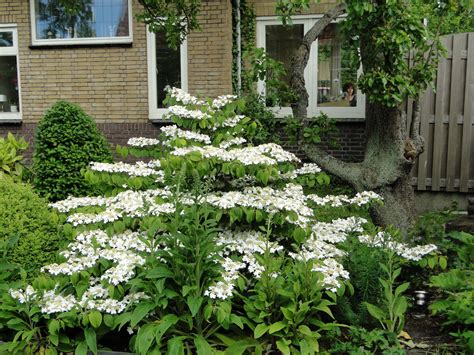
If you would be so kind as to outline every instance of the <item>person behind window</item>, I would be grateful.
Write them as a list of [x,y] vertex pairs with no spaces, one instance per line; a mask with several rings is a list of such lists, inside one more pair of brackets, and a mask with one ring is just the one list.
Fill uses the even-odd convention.
[[348,101],[349,105],[349,106],[353,107],[357,106],[357,99],[356,97],[354,85],[352,83],[348,82],[349,83],[344,84],[343,88],[344,92],[344,100]]

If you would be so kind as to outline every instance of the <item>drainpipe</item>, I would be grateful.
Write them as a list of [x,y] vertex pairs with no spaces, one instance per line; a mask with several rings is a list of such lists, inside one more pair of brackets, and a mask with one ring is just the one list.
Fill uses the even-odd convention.
[[237,36],[236,42],[237,48],[237,64],[236,62],[237,68],[237,94],[241,94],[241,85],[242,87],[241,78],[241,73],[242,69],[241,64],[242,59],[241,38],[241,19],[240,4],[240,0],[236,0],[236,20],[237,22],[236,26]]

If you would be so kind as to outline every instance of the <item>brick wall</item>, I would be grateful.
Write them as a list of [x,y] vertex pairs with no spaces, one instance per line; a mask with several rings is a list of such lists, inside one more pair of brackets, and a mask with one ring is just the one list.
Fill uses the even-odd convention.
[[[246,0],[249,4],[253,5],[257,16],[275,16],[275,8],[276,0]],[[320,2],[311,4],[309,10],[304,11],[300,14],[323,14],[333,7],[340,1],[336,0],[321,0]]]
[[[22,123],[16,125],[0,123],[0,137],[10,131],[25,137],[33,146],[34,131],[36,124],[41,118],[46,110],[56,101],[60,99],[68,100],[78,104],[91,116],[95,119],[101,129],[112,143],[123,143],[131,136],[155,136],[159,126],[150,123],[148,119],[148,86],[147,63],[146,29],[143,24],[133,20],[133,45],[116,45],[31,47],[31,30],[29,12],[29,0],[0,0],[0,24],[16,24],[18,29],[19,60],[22,104]],[[188,40],[188,88],[191,93],[206,96],[214,96],[231,93],[232,33],[230,0],[204,0],[199,18],[203,30],[191,34]],[[141,9],[137,0],[133,0],[132,12],[133,16]],[[31,148],[25,156],[31,156]]]

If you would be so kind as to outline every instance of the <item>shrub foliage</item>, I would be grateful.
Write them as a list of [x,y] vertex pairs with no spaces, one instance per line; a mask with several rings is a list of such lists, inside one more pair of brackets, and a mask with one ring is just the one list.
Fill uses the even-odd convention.
[[35,175],[34,184],[36,189],[41,195],[53,200],[65,198],[70,195],[78,196],[85,195],[90,191],[90,187],[83,178],[81,170],[86,168],[91,161],[110,162],[112,158],[107,141],[102,135],[91,118],[78,106],[65,101],[58,101],[46,114],[38,126],[36,134],[35,149],[33,160],[33,167]]
[[38,273],[40,267],[55,260],[55,254],[59,247],[60,240],[58,232],[58,216],[48,208],[46,202],[37,195],[30,186],[15,183],[7,179],[0,179],[0,240],[2,243],[10,240],[17,240],[16,244],[9,250],[6,256],[7,261],[19,265],[29,273],[33,274]]

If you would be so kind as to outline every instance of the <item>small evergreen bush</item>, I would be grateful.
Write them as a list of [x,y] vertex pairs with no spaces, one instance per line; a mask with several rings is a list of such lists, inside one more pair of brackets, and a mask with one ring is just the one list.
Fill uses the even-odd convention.
[[33,160],[33,167],[35,175],[34,184],[39,194],[53,200],[63,199],[70,195],[76,196],[90,194],[90,188],[81,174],[81,170],[87,167],[91,161],[104,162],[112,162],[112,156],[107,142],[96,126],[92,118],[85,113],[79,106],[65,101],[58,101],[46,114],[38,126],[36,134],[35,150]]
[[58,216],[48,208],[46,202],[36,194],[30,186],[21,184],[14,183],[11,179],[0,179],[0,245],[13,239],[17,239],[17,243],[9,250],[6,256],[7,261],[18,265],[25,269],[30,276],[38,274],[40,267],[55,260],[55,254],[60,246],[60,236],[58,232]]

